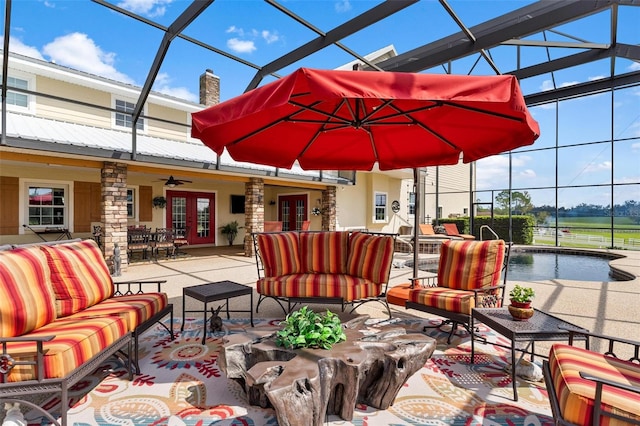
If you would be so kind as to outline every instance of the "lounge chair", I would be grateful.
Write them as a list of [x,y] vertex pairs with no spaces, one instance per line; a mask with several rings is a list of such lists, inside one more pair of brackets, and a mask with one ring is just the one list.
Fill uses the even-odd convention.
[[460,234],[457,227],[455,223],[445,223],[441,225],[445,228],[446,235],[453,237],[458,237],[462,238],[466,240],[475,240],[475,236],[474,235],[466,234]]

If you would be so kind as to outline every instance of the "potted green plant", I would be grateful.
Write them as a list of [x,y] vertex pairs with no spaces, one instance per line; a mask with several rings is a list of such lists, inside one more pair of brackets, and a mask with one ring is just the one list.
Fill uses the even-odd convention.
[[315,312],[304,306],[298,310],[288,314],[284,322],[284,328],[276,333],[276,345],[288,348],[316,348],[329,349],[335,344],[346,340],[346,335],[343,329],[342,324],[338,316],[327,310],[324,314]]
[[516,284],[509,294],[511,304],[517,307],[522,308],[529,308],[533,298],[535,297],[535,291],[530,287],[526,287]]
[[508,311],[515,320],[521,321],[525,321],[532,317],[534,313],[534,309],[530,306],[533,298],[535,297],[535,291],[530,287],[521,286],[516,284],[513,289],[509,293],[511,303],[508,307]]
[[228,223],[220,228],[221,233],[227,237],[229,244],[229,245],[233,245],[233,243],[238,233],[238,230],[243,227],[239,226],[239,225],[237,221],[233,221],[229,223]]
[[154,209],[155,208],[163,208],[166,206],[167,202],[166,198],[162,196],[155,196],[152,201]]

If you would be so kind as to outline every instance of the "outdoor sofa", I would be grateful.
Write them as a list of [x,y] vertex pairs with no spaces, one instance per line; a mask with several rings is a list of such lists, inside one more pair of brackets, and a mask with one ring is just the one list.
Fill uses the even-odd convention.
[[395,235],[363,232],[339,231],[285,231],[287,232],[252,233],[258,270],[257,291],[260,296],[255,311],[267,297],[276,300],[286,314],[298,303],[313,303],[340,304],[343,312],[346,305],[353,305],[352,311],[364,302],[377,301],[384,305],[390,318],[391,314],[386,298],[386,292],[394,253]]
[[[28,395],[59,392],[61,396],[60,423],[66,426],[69,403],[68,392],[70,387],[95,370],[100,364],[113,355],[123,355],[127,363],[130,380],[134,372],[139,373],[138,358],[138,339],[140,334],[157,322],[164,326],[173,338],[173,306],[160,288],[163,281],[143,281],[114,283],[102,254],[96,242],[92,240],[74,240],[52,244],[48,243],[20,246],[3,246],[0,250],[0,299],[2,303],[0,314],[0,402],[17,402],[38,410],[54,422],[59,423],[51,414],[29,401]],[[172,318],[169,328],[160,321],[168,315]],[[153,286],[155,292],[143,293],[148,284]]]

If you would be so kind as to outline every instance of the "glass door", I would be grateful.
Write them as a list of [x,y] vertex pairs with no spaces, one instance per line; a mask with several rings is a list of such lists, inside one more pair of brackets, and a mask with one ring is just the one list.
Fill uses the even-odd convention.
[[195,245],[202,244],[211,244],[215,243],[216,231],[214,218],[215,206],[215,194],[205,193],[177,191],[167,191],[167,226],[177,230],[184,230],[188,240],[189,244]]
[[279,196],[278,216],[280,221],[283,223],[282,231],[297,230],[301,230],[302,228],[303,222],[307,220],[307,195],[288,195],[284,196]]

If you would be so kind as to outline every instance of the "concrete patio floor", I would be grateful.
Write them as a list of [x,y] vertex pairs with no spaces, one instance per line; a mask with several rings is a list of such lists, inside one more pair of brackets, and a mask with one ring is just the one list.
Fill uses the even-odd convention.
[[[627,257],[612,261],[615,267],[635,275],[635,279],[628,281],[599,282],[556,279],[526,283],[535,289],[536,295],[533,305],[537,308],[594,332],[636,340],[640,340],[640,251],[612,251]],[[157,262],[142,262],[130,264],[115,281],[146,279],[163,279],[168,281],[164,287],[174,305],[174,315],[182,316],[182,289],[187,286],[225,280],[230,280],[256,288],[257,270],[254,257],[245,257],[241,246],[226,247],[190,248],[184,251],[189,254],[183,258],[161,260]],[[267,300],[261,304],[259,312],[255,313],[257,296],[254,292],[254,318],[283,318],[283,311],[273,300]],[[376,318],[386,318],[386,312],[382,304],[374,302],[359,307],[356,312]],[[411,267],[392,267],[390,286],[406,282],[413,275]],[[392,305],[392,315],[400,317],[426,317],[421,312]],[[231,309],[247,309],[248,297],[244,296],[230,300]],[[203,309],[201,303],[187,297],[187,310]],[[397,254],[393,265],[401,265],[412,256],[411,254]],[[334,313],[340,309],[335,305],[310,305],[316,309],[331,309]],[[508,281],[507,292],[517,282]],[[247,317],[242,313],[235,313],[234,317]],[[218,307],[219,302],[213,302],[210,306]],[[600,350],[596,345],[593,349]]]

